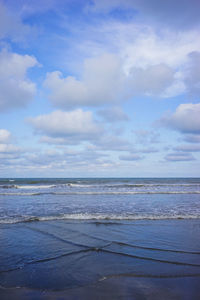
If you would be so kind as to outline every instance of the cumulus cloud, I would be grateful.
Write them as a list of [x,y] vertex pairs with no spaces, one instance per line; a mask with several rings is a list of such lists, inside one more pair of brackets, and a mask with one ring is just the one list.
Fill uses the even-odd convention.
[[186,151],[186,153],[174,152],[175,153],[171,153],[165,156],[165,160],[168,161],[172,161],[176,162],[181,161],[191,161],[196,160],[192,154],[191,153],[187,153]]
[[[58,71],[48,73],[44,84],[49,90],[49,99],[56,106],[63,109],[70,109],[80,106],[95,106],[110,103],[117,106],[119,102],[139,96],[143,96],[167,98],[182,95],[193,88],[194,81],[190,82],[187,78],[195,77],[186,66],[191,53],[197,53],[200,49],[199,30],[193,29],[185,31],[174,31],[163,29],[158,31],[153,27],[151,23],[147,24],[132,21],[126,22],[107,19],[96,23],[91,29],[90,25],[84,23],[84,32],[82,28],[77,28],[75,39],[80,40],[77,47],[74,42],[74,36],[69,47],[74,52],[69,54],[77,63],[75,63],[77,73],[71,76],[67,76]],[[91,8],[102,7],[134,6],[132,1],[98,1],[88,6]]]
[[200,134],[200,103],[195,104],[189,103],[185,104],[180,104],[172,115],[166,116],[165,116],[160,120],[161,124],[168,127],[179,131],[183,133],[185,133]]
[[46,115],[41,115],[34,118],[29,118],[28,121],[32,124],[35,129],[36,133],[43,134],[44,141],[49,141],[48,139],[49,137],[51,142],[65,143],[76,144],[85,141],[96,139],[98,138],[98,134],[102,134],[103,130],[99,125],[93,118],[91,111],[84,111],[79,109],[72,111],[68,112],[64,112],[59,110]]
[[140,94],[148,96],[159,96],[173,83],[174,79],[174,72],[171,68],[164,64],[160,64],[156,65],[150,66],[144,69],[140,68],[132,68],[130,72],[131,77],[130,75],[129,81],[131,92],[132,95],[136,94]]
[[36,90],[35,84],[28,79],[26,75],[28,69],[35,66],[37,64],[37,60],[33,57],[28,55],[21,55],[14,53],[9,52],[5,49],[0,52],[0,111],[5,111],[10,109],[24,106],[32,100],[35,94]]
[[[85,60],[83,71],[81,74],[80,78],[73,76],[64,77],[61,72],[55,71],[47,74],[44,86],[48,89],[50,101],[56,106],[63,109],[69,109],[80,106],[96,106],[111,103],[115,104],[138,95],[147,96],[167,97],[169,93],[166,92],[170,87],[175,85],[176,81],[175,71],[170,67],[163,63],[139,67],[135,66],[126,71],[126,62],[121,60],[119,55],[111,54],[105,54],[101,56]],[[171,93],[181,93],[180,88],[175,87]],[[119,110],[115,113],[119,115]]]
[[[200,42],[197,38],[198,34],[198,30],[195,29],[186,31],[187,32],[181,31],[176,32],[171,31],[161,30],[160,34],[149,25],[135,24],[132,22],[126,24],[118,23],[108,23],[104,29],[105,32],[111,32],[114,36],[114,38],[110,37],[112,43],[118,50],[126,62],[126,68],[129,70],[134,67],[144,69],[153,66],[164,64],[179,71],[181,66],[186,63],[188,59],[187,55],[192,52],[200,50]],[[109,31],[109,26],[111,27]]]
[[4,129],[0,129],[0,144],[5,143],[6,143],[10,142],[11,138],[11,134],[8,130]]
[[124,25],[113,25],[113,35],[118,37],[113,42],[119,50],[120,56],[122,56],[125,70],[129,77],[130,83],[132,80],[132,94],[138,93],[142,95],[157,96],[165,98],[173,97],[178,95],[182,95],[187,92],[189,93],[199,86],[198,80],[199,76],[198,65],[198,54],[200,50],[200,43],[198,39],[198,30],[182,31],[174,32],[162,30],[162,32],[158,35],[156,31],[150,26],[135,25],[131,23]]
[[48,73],[44,84],[51,92],[49,96],[50,101],[56,106],[66,109],[82,105],[89,106],[94,106],[99,105],[110,102],[114,102],[118,100],[121,92],[123,78],[120,61],[118,57],[110,54],[106,54],[100,57],[88,59],[85,62],[82,77],[80,80],[75,77],[71,76],[63,77],[61,73],[57,71]]
[[18,151],[19,151],[20,148],[11,144],[0,144],[0,153],[14,153]]

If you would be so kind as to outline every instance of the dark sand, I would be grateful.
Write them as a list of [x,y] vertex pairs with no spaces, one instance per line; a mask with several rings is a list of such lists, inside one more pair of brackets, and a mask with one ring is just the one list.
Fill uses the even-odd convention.
[[0,225],[0,299],[77,299],[181,299],[195,300],[200,298],[200,220],[195,220],[165,220],[153,221],[149,220],[137,221],[101,221],[61,221],[35,222]]

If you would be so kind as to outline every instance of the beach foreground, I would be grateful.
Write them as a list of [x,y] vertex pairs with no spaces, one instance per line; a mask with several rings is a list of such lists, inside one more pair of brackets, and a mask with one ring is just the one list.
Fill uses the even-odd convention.
[[25,222],[13,224],[0,224],[0,251],[1,255],[0,272],[0,299],[6,299],[199,299],[200,291],[200,233],[200,219],[183,219],[165,220],[58,220]]

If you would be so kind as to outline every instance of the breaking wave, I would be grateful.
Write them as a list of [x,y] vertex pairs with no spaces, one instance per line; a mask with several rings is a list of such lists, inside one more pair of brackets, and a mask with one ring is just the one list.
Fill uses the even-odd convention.
[[68,191],[64,192],[6,192],[0,193],[0,195],[9,196],[28,196],[47,195],[128,195],[147,194],[193,194],[200,194],[200,191],[83,191],[78,191],[70,192],[72,191],[66,192]]
[[65,183],[44,184],[39,184],[39,182],[31,182],[29,183],[24,185],[18,184],[0,184],[0,188],[4,189],[13,189],[11,188],[20,189],[44,189],[60,187],[82,188],[99,188],[97,187],[104,188],[138,188],[145,187],[143,188],[163,187],[200,187],[200,183],[156,183],[150,184],[152,183],[141,183],[133,184],[129,183],[127,184],[117,183],[113,184],[97,183],[69,183],[71,182]]
[[5,189],[44,189],[53,188],[57,186],[55,185],[34,185],[30,184],[32,185],[0,185],[0,188]]
[[160,216],[154,215],[126,215],[104,214],[93,214],[81,213],[77,214],[76,213],[72,214],[65,214],[53,216],[23,216],[12,218],[8,218],[0,219],[0,223],[3,224],[25,223],[28,222],[44,221],[59,220],[98,220],[102,221],[111,220],[123,221],[128,220],[132,221],[137,220],[167,220],[174,219],[172,220],[179,219],[200,219],[200,215],[158,215]]

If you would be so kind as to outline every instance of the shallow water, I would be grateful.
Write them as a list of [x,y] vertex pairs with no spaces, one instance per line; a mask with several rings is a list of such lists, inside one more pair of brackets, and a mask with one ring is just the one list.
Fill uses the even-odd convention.
[[[190,282],[200,282],[200,221],[196,220],[155,220],[113,221],[107,220],[89,221],[72,220],[74,221],[60,220],[11,224],[1,224],[0,251],[1,255],[0,268],[0,283],[2,295],[8,294],[12,291],[26,288],[32,291],[60,291],[76,290],[93,285],[101,285],[101,281],[110,282],[110,280],[133,283],[133,279],[146,279],[149,284],[154,284],[154,292],[158,289],[151,280],[161,279],[173,285],[173,280],[179,279],[181,284],[190,277]],[[195,300],[200,290],[195,283],[195,289],[191,288],[189,295]],[[81,299],[80,293],[76,298]],[[176,287],[181,290],[181,286]],[[128,284],[127,289],[131,288]]]
[[200,197],[199,191],[200,179],[98,179],[33,179],[11,179],[15,181],[1,180],[0,215],[0,299],[131,299],[199,299],[200,291]]

